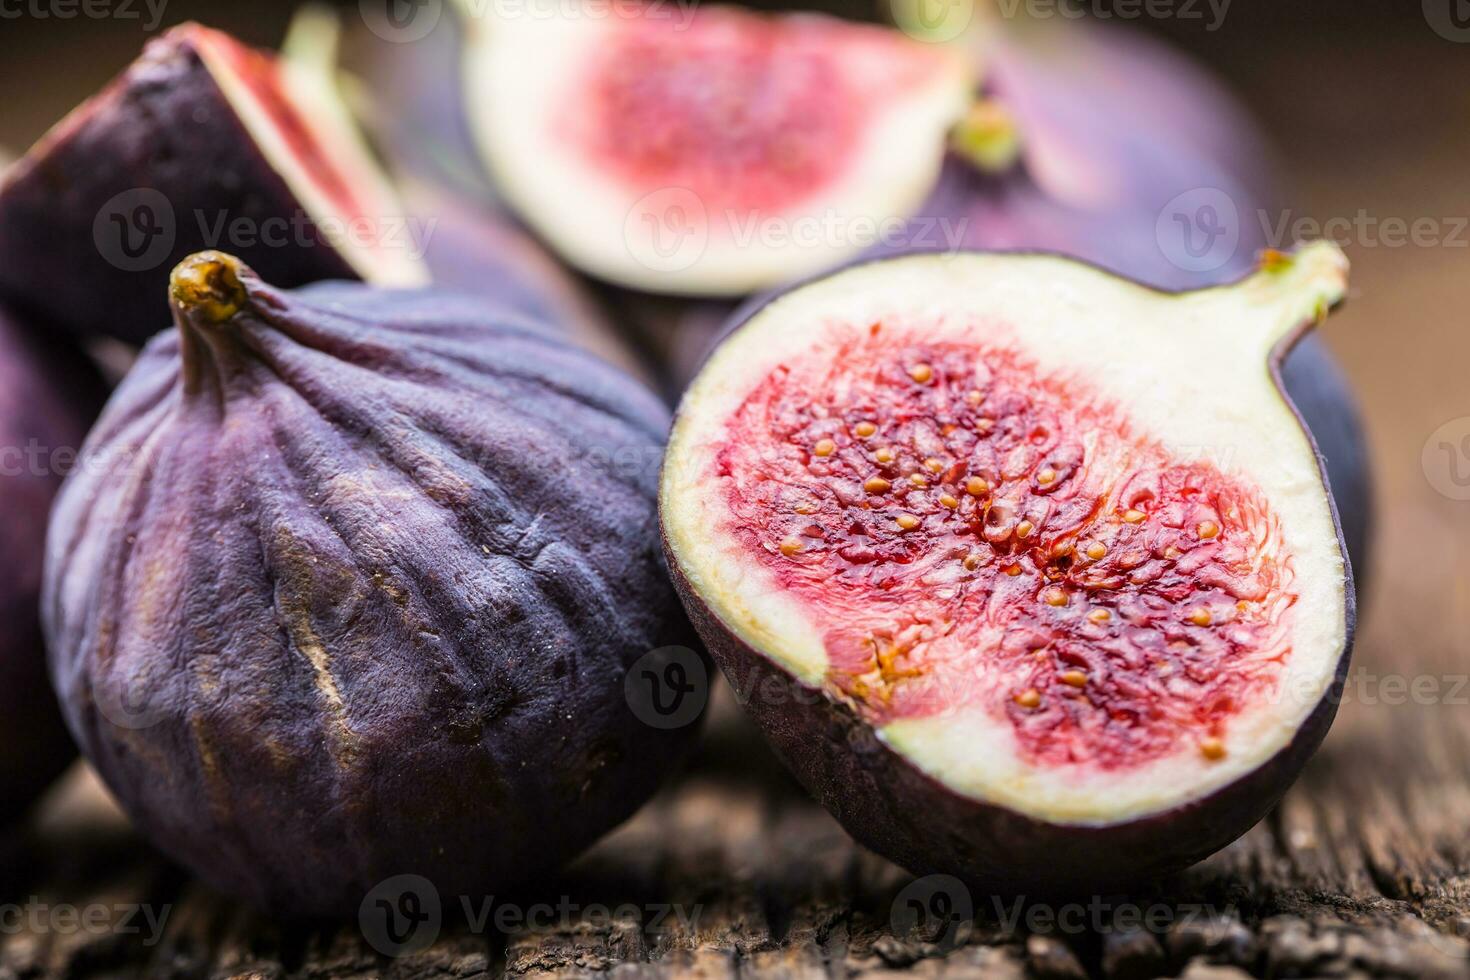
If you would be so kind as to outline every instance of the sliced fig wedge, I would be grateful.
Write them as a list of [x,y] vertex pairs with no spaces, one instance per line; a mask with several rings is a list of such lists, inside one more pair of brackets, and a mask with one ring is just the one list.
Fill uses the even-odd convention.
[[955,48],[918,42],[894,31],[813,15],[764,16],[729,7],[690,9],[616,4],[614,15],[598,16],[560,4],[534,15],[473,19],[466,77],[472,126],[497,186],[522,217],[572,264],[604,280],[654,293],[721,296],[746,294],[824,270],[870,245],[886,223],[908,216],[929,194],[940,170],[948,130],[967,108],[975,81],[965,58]]
[[1348,263],[1337,246],[1321,243],[1266,258],[1257,274],[1231,286],[1178,294],[1157,292],[1069,259],[1034,253],[907,256],[858,265],[787,292],[747,318],[715,352],[683,400],[666,459],[660,502],[666,549],[686,606],[735,688],[798,776],[859,840],[917,872],[951,872],[992,887],[1032,892],[1115,886],[1191,864],[1245,832],[1280,796],[1327,732],[1347,666],[1355,614],[1351,574],[1319,455],[1280,384],[1279,363],[1293,343],[1344,297]]
[[186,24],[149,43],[141,57],[110,85],[61,121],[0,181],[0,292],[74,330],[138,342],[169,325],[169,311],[156,284],[160,273],[189,254],[207,247],[227,247],[272,280],[289,287],[324,279],[354,278],[385,286],[418,286],[428,281],[415,236],[395,192],[345,115],[303,109],[299,78],[288,64],[198,24]]

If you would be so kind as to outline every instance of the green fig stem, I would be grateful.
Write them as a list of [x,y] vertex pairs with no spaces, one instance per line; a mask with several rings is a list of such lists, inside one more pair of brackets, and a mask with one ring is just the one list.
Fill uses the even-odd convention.
[[1022,142],[1014,116],[1006,106],[996,98],[985,97],[976,99],[967,113],[953,128],[950,135],[951,150],[983,173],[994,175],[1004,174],[1015,166],[1021,154]]
[[[1300,337],[1324,321],[1331,310],[1341,304],[1347,295],[1349,263],[1339,245],[1323,240],[1300,244],[1292,251],[1269,249],[1260,254],[1255,273],[1236,283],[1195,292],[1185,301],[1217,310],[1220,297],[1229,297],[1228,320],[1232,330],[1232,346],[1253,360],[1283,355]],[[1202,322],[1219,323],[1218,315],[1213,315]]]

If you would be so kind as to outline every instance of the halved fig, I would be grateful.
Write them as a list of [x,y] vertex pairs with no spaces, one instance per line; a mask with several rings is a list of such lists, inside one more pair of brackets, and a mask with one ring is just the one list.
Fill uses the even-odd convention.
[[896,258],[858,265],[787,292],[746,319],[716,351],[683,400],[667,454],[660,503],[667,553],[688,610],[737,691],[797,775],[859,840],[917,872],[955,873],[988,887],[1034,892],[1109,887],[1189,865],[1243,833],[1278,799],[1327,731],[1347,671],[1355,598],[1332,499],[1313,443],[1280,385],[1278,364],[1291,345],[1345,295],[1347,261],[1335,246],[1320,242],[1291,255],[1270,254],[1257,273],[1235,285],[1181,294],[1160,293],[1060,256],[974,253]]
[[384,160],[410,216],[424,229],[422,255],[433,285],[481,296],[501,310],[523,314],[552,329],[563,331],[588,349],[644,381],[653,380],[646,364],[622,339],[588,288],[496,203],[482,177],[477,183],[474,150],[447,133],[460,118],[458,76],[459,40],[456,25],[444,17],[430,36],[409,45],[383,39],[366,28],[344,38],[341,19],[330,8],[307,6],[295,15],[281,50],[303,105],[315,114],[329,114],[355,130],[358,118]]
[[620,5],[609,17],[550,3],[535,14],[473,19],[466,77],[472,126],[496,184],[517,212],[569,262],[604,280],[654,293],[719,296],[745,294],[823,270],[859,252],[890,222],[908,216],[930,193],[942,163],[946,133],[970,103],[975,78],[958,49],[915,41],[897,32],[816,15],[764,16],[729,7],[675,9],[666,5]]
[[412,286],[428,282],[414,233],[390,183],[344,117],[302,110],[290,67],[215,30],[188,23],[149,43],[141,57],[99,94],[69,114],[8,171],[0,187],[0,292],[76,331],[106,333],[136,343],[169,325],[169,311],[156,285],[159,271],[204,248],[227,247],[273,281],[289,287],[324,279],[354,278],[385,286]]

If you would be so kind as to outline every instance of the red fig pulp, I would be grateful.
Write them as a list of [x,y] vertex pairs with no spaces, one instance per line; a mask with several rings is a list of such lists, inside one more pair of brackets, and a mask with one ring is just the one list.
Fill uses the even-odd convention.
[[924,44],[893,31],[811,15],[764,16],[725,6],[683,11],[679,17],[651,6],[625,8],[610,17],[584,17],[571,10],[532,17],[490,16],[472,22],[466,81],[471,121],[495,184],[519,215],[573,265],[612,283],[658,293],[733,296],[776,285],[856,255],[884,224],[911,213],[931,190],[942,160],[947,130],[969,105],[974,79],[966,61],[953,48]]

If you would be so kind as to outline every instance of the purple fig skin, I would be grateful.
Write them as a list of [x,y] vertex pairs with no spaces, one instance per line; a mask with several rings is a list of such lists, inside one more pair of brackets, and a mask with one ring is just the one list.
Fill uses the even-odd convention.
[[[1256,770],[1207,796],[1164,812],[1109,826],[1070,825],[1044,821],[954,792],[885,744],[849,706],[808,685],[738,636],[712,609],[684,575],[665,532],[664,548],[674,585],[700,637],[737,691],[752,692],[741,702],[793,775],[860,843],[918,875],[951,873],[985,893],[1033,898],[1113,892],[1177,872],[1220,850],[1253,826],[1276,805],[1324,739],[1337,712],[1349,669],[1358,616],[1351,561],[1345,573],[1345,642],[1331,683],[1288,745]],[[1315,449],[1315,439],[1283,381],[1282,363],[1309,333],[1306,324],[1273,352],[1269,369]],[[1328,489],[1340,549],[1349,555],[1338,508]],[[1325,490],[1330,477],[1319,449],[1319,469]],[[765,304],[754,305],[731,329],[736,329]]]
[[1229,181],[1222,189],[1239,188],[1242,202],[1273,202],[1276,185],[1269,146],[1234,96],[1202,67],[1166,43],[1128,25],[1061,18],[1023,19],[1007,19],[987,53],[987,86],[1014,116],[1022,135],[1022,157],[1034,182],[1050,197],[1092,210],[1109,210],[1135,202],[1162,205],[1181,191],[1222,185],[1210,181],[1217,177]]
[[[300,241],[293,230],[285,243],[232,244],[241,258],[272,281],[289,288],[320,280],[358,278],[337,250],[317,238],[308,213],[244,126],[200,56],[197,25],[184,25],[149,43],[140,58],[106,88],[63,120],[7,172],[0,184],[0,291],[17,305],[82,335],[104,334],[137,344],[170,324],[168,305],[158,284],[162,275],[189,254],[220,243],[207,241],[219,221],[246,221],[257,230],[282,220],[304,229]],[[142,250],[152,237],[129,233],[142,269],[121,248],[120,228],[108,223],[113,218],[146,220],[134,207],[156,202],[161,193],[173,215],[154,213],[155,227],[173,228],[173,246],[156,257]]]
[[642,805],[692,745],[698,726],[663,731],[640,721],[624,697],[624,676],[642,654],[685,639],[688,628],[661,562],[654,498],[668,410],[639,384],[548,330],[490,310],[473,297],[342,284],[277,291],[230,257],[205,252],[174,274],[180,327],[152,340],[106,410],[84,451],[103,464],[78,472],[63,488],[48,543],[43,611],[53,680],[73,735],[141,831],[161,850],[224,891],[281,917],[355,916],[366,892],[391,875],[421,874],[449,898],[493,894],[555,869]]
[[647,366],[622,339],[591,293],[520,226],[494,207],[463,200],[456,201],[441,192],[410,187],[405,191],[416,212],[435,224],[426,241],[424,258],[435,285],[484,298],[485,302],[562,330],[576,342],[647,384],[653,379]]
[[82,356],[39,338],[39,332],[0,308],[0,514],[0,619],[6,627],[0,638],[0,826],[19,816],[76,755],[48,682],[39,613],[45,533],[51,504],[103,400],[104,386],[94,367]]
[[497,197],[494,185],[486,174],[470,128],[463,85],[464,29],[460,13],[453,4],[446,6],[430,34],[412,43],[401,43],[380,38],[365,22],[354,26],[343,39],[342,65],[363,83],[371,98],[363,119],[380,152],[401,179],[423,183],[457,199],[488,202]]

